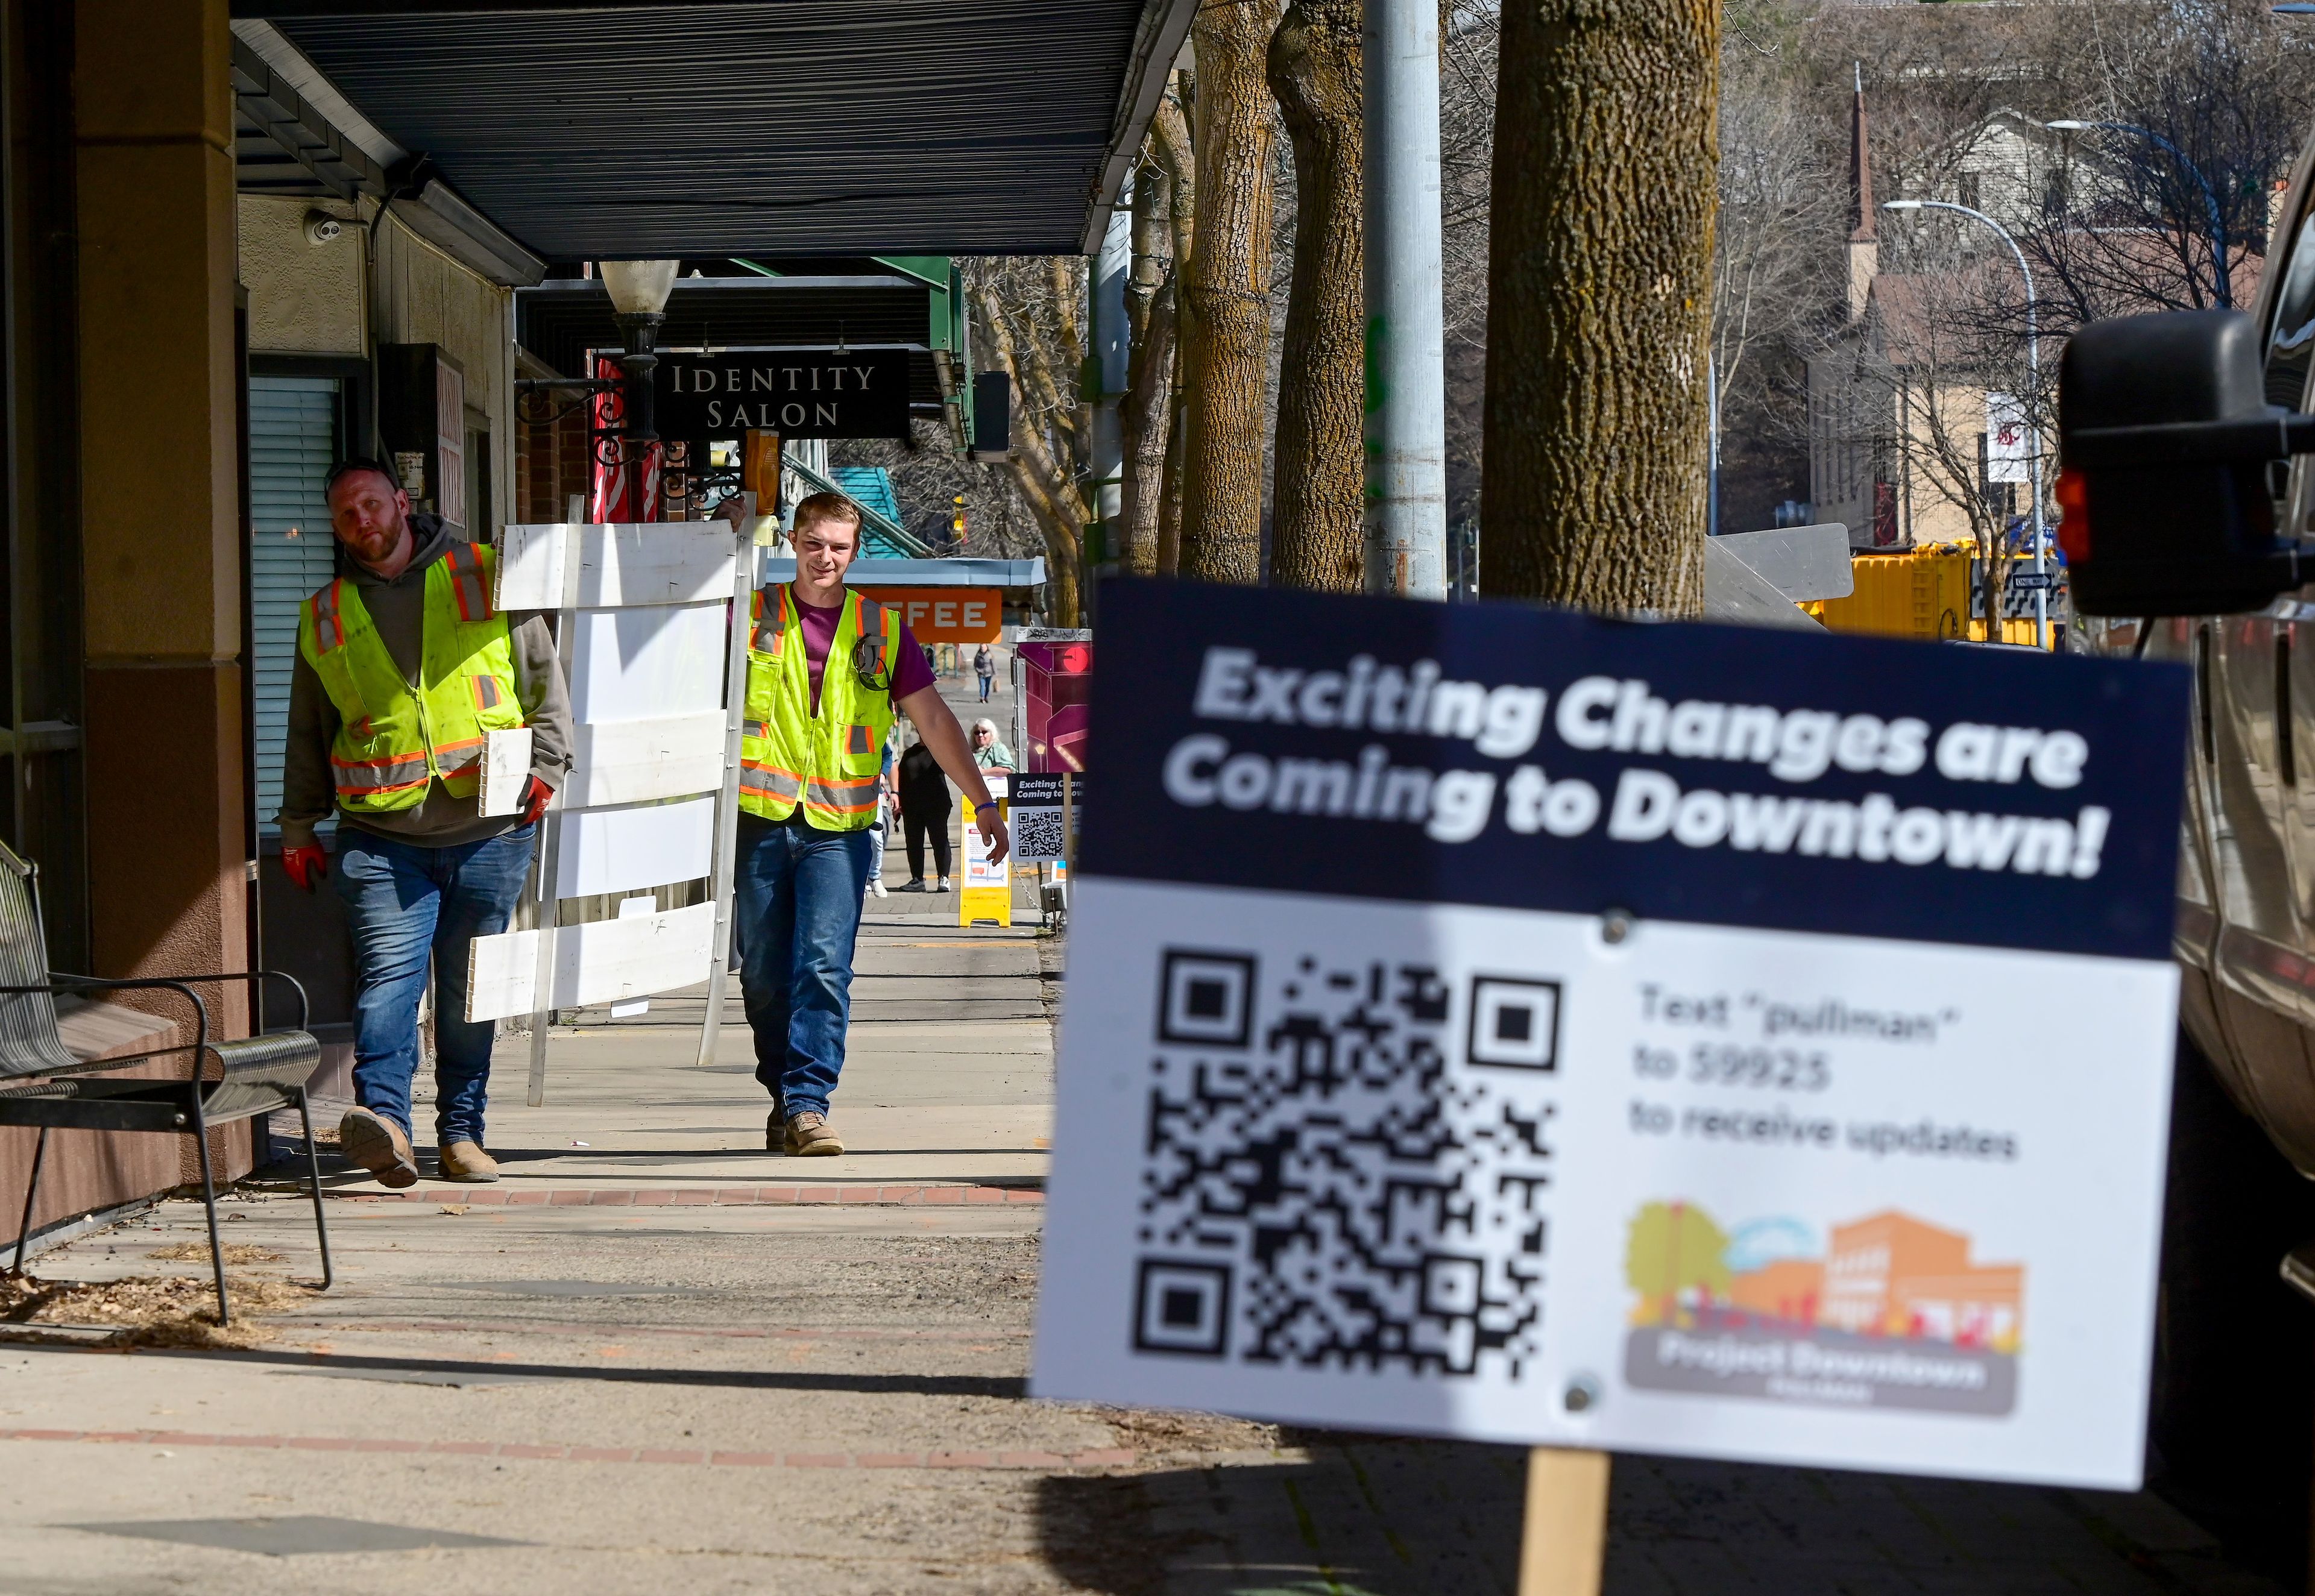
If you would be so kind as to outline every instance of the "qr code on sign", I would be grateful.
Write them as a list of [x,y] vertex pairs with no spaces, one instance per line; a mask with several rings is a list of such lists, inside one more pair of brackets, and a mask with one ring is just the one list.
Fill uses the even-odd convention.
[[1042,807],[1015,810],[1012,818],[1012,838],[1015,854],[1024,861],[1051,861],[1065,858],[1065,838],[1062,810]]
[[1560,984],[1540,977],[1443,970],[1431,963],[1383,960],[1358,962],[1171,947],[1161,953],[1141,1201],[1133,1343],[1140,1352],[1308,1366],[1514,1375],[1539,1350],[1560,1015]]

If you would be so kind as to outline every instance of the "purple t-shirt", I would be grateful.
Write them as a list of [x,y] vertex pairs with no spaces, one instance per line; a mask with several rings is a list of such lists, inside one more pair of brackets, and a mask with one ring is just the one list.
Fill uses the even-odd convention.
[[[812,714],[817,714],[826,660],[845,606],[817,607],[795,598],[799,624],[804,642],[811,688]],[[900,657],[891,663],[891,698],[896,705],[918,690],[934,685],[935,678],[904,619],[900,625]]]

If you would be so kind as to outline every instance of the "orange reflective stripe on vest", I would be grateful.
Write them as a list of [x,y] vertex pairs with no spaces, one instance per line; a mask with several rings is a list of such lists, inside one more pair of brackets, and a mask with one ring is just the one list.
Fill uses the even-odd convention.
[[307,599],[312,611],[317,646],[324,651],[342,648],[346,643],[339,596],[343,579],[334,579]]
[[482,569],[480,557],[472,543],[453,541],[443,557],[448,572],[461,621],[471,623],[487,621],[492,615],[489,583]]
[[777,611],[775,618],[767,624],[764,613],[764,591],[760,588],[754,592],[751,604],[751,616],[754,625],[751,647],[778,660],[787,617],[787,589],[783,585],[777,590]]
[[351,761],[332,757],[333,785],[340,793],[374,795],[422,786],[431,779],[427,758],[422,751],[413,756],[395,756],[366,761]]

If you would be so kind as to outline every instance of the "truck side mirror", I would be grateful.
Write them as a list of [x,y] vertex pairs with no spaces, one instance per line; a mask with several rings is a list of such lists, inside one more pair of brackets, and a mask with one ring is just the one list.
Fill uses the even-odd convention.
[[2218,614],[2255,610],[2315,575],[2315,549],[2276,536],[2266,469],[2270,462],[2315,448],[2315,419],[2265,403],[2256,324],[2240,311],[2218,310],[2142,315],[2093,322],[2073,334],[2062,359],[2059,395],[2061,545],[2068,559],[2074,607],[2084,615],[2140,616]]

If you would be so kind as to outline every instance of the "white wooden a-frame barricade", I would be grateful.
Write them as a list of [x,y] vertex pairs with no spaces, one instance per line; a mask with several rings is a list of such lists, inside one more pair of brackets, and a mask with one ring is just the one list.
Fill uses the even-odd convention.
[[[554,1012],[708,984],[700,1060],[713,1057],[722,1015],[731,933],[752,533],[722,520],[629,525],[509,525],[499,565],[497,602],[501,609],[554,611],[574,721],[573,768],[541,826],[538,927],[476,938],[471,945],[466,1018],[533,1017],[528,1103],[543,1103],[546,1038]],[[632,893],[705,877],[710,902],[558,927],[554,909],[563,898]]]

